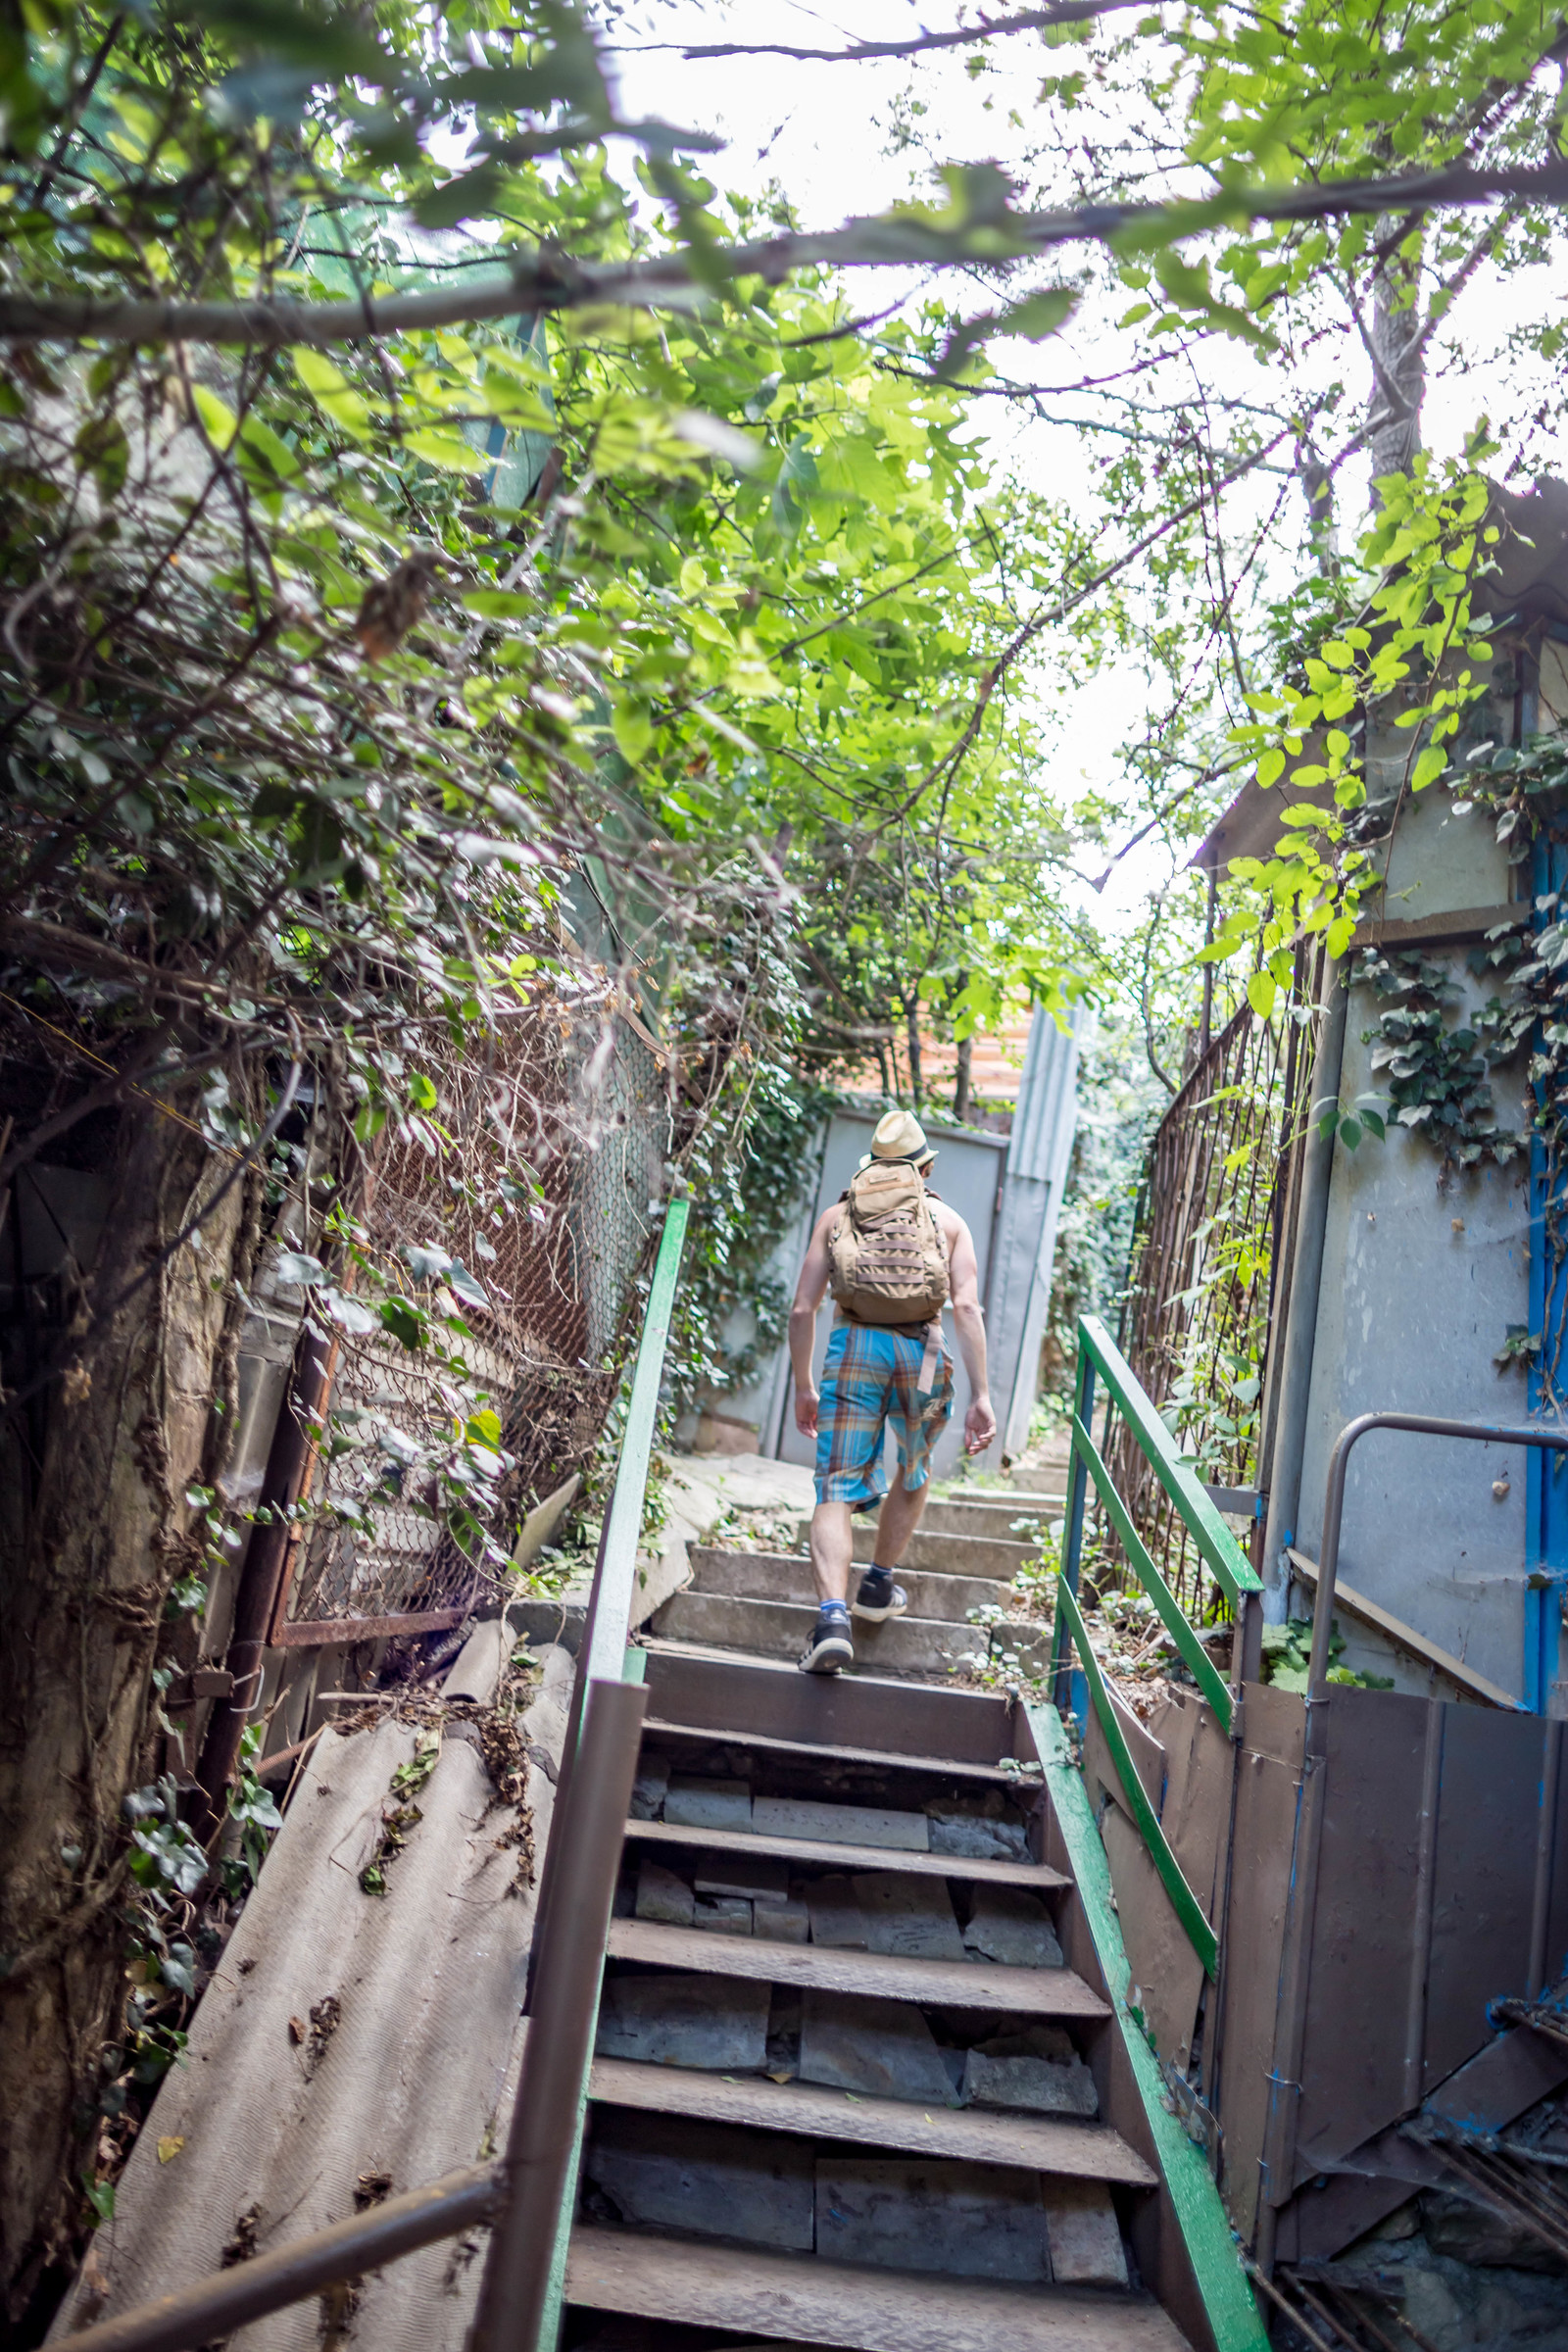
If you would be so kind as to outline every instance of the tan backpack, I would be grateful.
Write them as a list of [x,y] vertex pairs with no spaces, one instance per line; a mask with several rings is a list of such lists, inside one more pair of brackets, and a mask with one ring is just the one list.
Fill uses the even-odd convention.
[[921,1325],[936,1317],[951,1294],[946,1243],[933,1215],[922,1177],[910,1162],[873,1162],[856,1174],[844,1197],[844,1206],[828,1240],[830,1285],[835,1301],[850,1320],[874,1326],[899,1327]]

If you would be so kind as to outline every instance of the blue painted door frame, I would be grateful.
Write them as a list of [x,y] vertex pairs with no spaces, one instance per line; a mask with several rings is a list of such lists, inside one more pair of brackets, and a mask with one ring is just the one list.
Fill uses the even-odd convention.
[[[1557,1670],[1564,1596],[1568,1592],[1568,1479],[1562,1455],[1532,1449],[1527,1488],[1524,1702],[1531,1711],[1544,1715]],[[1552,1359],[1568,1306],[1568,1259],[1552,1258],[1546,1215],[1553,1199],[1563,1204],[1568,1188],[1568,1170],[1551,1171],[1540,1136],[1531,1136],[1529,1332],[1541,1338],[1541,1351],[1528,1372],[1528,1404],[1532,1417],[1544,1413],[1546,1401],[1540,1365]],[[1533,853],[1532,877],[1536,899],[1535,925],[1540,930],[1549,918],[1539,901],[1568,887],[1568,847],[1538,837]]]

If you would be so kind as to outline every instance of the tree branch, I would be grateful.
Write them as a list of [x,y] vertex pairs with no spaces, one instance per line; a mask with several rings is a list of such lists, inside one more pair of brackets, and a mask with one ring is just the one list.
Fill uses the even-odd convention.
[[978,21],[972,25],[900,41],[854,42],[850,47],[816,49],[757,42],[738,42],[693,45],[670,42],[627,45],[619,54],[640,54],[673,50],[692,62],[742,56],[777,56],[805,62],[857,62],[903,58],[970,44],[983,39],[1091,20],[1113,10],[1144,4],[1144,0],[1059,0],[1057,5],[1021,12],[1015,16]]
[[1554,205],[1568,204],[1568,160],[1536,167],[1445,170],[1382,178],[1232,189],[1208,199],[1146,205],[1107,204],[1038,214],[1007,213],[953,230],[917,215],[853,220],[836,229],[709,248],[698,258],[682,250],[620,265],[575,264],[568,257],[541,255],[464,288],[325,302],[263,300],[235,303],[0,295],[0,340],[319,347],[503,318],[522,310],[552,314],[595,305],[670,306],[701,300],[713,276],[780,282],[802,268],[945,267],[1004,261],[1077,244],[1106,244],[1130,234],[1157,244],[1253,220],[1304,220],[1478,205],[1499,197]]

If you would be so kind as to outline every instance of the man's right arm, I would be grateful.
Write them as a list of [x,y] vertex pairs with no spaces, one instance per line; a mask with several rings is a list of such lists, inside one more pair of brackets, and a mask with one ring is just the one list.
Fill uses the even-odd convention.
[[829,1281],[828,1237],[839,1212],[836,1204],[820,1217],[804,1259],[789,1319],[789,1345],[795,1391],[795,1414],[798,1430],[808,1437],[816,1433],[818,1400],[812,1371],[816,1319]]

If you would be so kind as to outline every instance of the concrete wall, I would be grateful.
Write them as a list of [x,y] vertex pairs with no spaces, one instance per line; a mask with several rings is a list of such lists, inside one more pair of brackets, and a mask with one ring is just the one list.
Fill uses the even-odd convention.
[[[1529,1317],[1529,1151],[1503,1169],[1489,1165],[1440,1182],[1440,1157],[1419,1136],[1391,1128],[1388,1142],[1335,1150],[1316,1325],[1297,1545],[1317,1558],[1329,1453],[1344,1424],[1367,1409],[1401,1409],[1469,1418],[1524,1419],[1528,1406],[1523,1371],[1499,1372],[1493,1360],[1509,1328]],[[1522,1691],[1528,1464],[1520,1451],[1384,1433],[1361,1440],[1350,1468],[1342,1537],[1341,1573],[1350,1585],[1510,1691]],[[1389,858],[1386,916],[1396,922],[1507,903],[1512,876],[1487,815],[1456,815],[1450,796],[1437,787],[1403,808]],[[1348,1004],[1341,1102],[1387,1089],[1362,1039],[1390,1001],[1357,986]],[[1397,1688],[1425,1688],[1424,1679],[1342,1616],[1348,1664],[1395,1676]],[[1524,1056],[1492,1074],[1498,1123],[1524,1129]],[[1454,972],[1471,1005],[1494,992],[1465,968],[1472,944],[1433,945],[1428,953]],[[1494,1498],[1493,1482],[1507,1475],[1507,1495]]]

